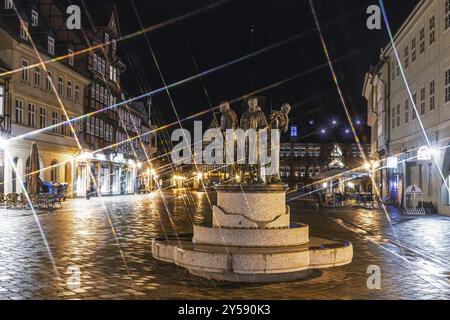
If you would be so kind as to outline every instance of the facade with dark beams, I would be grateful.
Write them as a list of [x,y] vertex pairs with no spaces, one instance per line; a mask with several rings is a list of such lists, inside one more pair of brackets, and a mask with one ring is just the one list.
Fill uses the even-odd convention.
[[[3,193],[22,192],[20,181],[24,181],[30,170],[30,151],[33,140],[37,143],[40,156],[40,178],[44,181],[56,181],[68,183],[69,196],[73,194],[75,165],[74,158],[79,152],[78,144],[68,125],[61,125],[62,122],[81,116],[83,112],[83,102],[84,88],[90,83],[87,75],[71,61],[67,60],[42,65],[40,61],[47,61],[68,52],[70,46],[60,38],[43,11],[39,1],[23,0],[11,1],[7,0],[0,3],[0,57],[7,69],[20,71],[10,74],[8,98],[6,121],[11,123],[9,130],[11,139],[21,137],[23,138],[8,142],[8,159],[3,158],[4,170],[4,178]],[[79,129],[79,123],[73,123],[75,127]]]
[[65,9],[69,3],[65,1],[41,0],[41,5],[46,7],[52,25],[57,26],[56,32],[73,45],[73,53],[89,47],[96,47],[91,51],[73,57],[74,63],[87,72],[90,82],[85,91],[84,100],[84,114],[93,114],[82,121],[80,138],[84,148],[76,158],[77,167],[75,192],[77,196],[131,194],[148,187],[141,185],[150,181],[141,178],[147,176],[150,169],[148,157],[156,151],[156,138],[149,135],[141,136],[147,127],[152,127],[150,120],[150,108],[143,108],[137,103],[122,104],[117,107],[111,107],[129,98],[121,85],[121,75],[127,68],[118,55],[117,41],[120,36],[118,17],[114,6],[109,12],[94,9],[90,10],[90,14],[82,17],[83,25],[80,31],[67,30],[65,22]]
[[[66,9],[69,3],[62,0],[16,0],[15,3],[24,23],[20,23],[16,13],[9,1],[0,4],[2,21],[1,25],[11,25],[7,32],[27,48],[29,57],[22,58],[18,56],[6,61],[12,69],[39,63],[38,57],[32,52],[30,40],[27,36],[26,28],[42,55],[44,61],[55,57],[66,56],[64,59],[46,64],[47,68],[35,67],[14,75],[18,84],[11,87],[12,106],[15,106],[14,91],[19,97],[31,90],[38,96],[37,101],[22,98],[12,112],[13,134],[15,125],[25,126],[38,129],[64,121],[65,114],[55,98],[58,95],[70,118],[91,114],[77,122],[73,122],[75,133],[66,124],[30,137],[37,142],[42,157],[41,168],[52,166],[57,170],[43,171],[40,179],[69,183],[71,192],[75,196],[113,195],[134,193],[141,189],[147,189],[141,177],[150,170],[147,158],[156,151],[156,138],[149,137],[130,139],[139,136],[151,126],[149,108],[136,108],[134,104],[110,107],[127,98],[120,84],[120,75],[127,69],[118,56],[116,39],[119,37],[117,13],[113,8],[109,13],[104,10],[89,10],[99,16],[83,16],[83,28],[79,30],[68,30],[66,26]],[[47,144],[51,141],[54,149],[63,150],[64,159],[46,160]],[[12,45],[5,57],[21,55]],[[77,54],[76,52],[97,45],[97,49]],[[42,95],[44,100],[51,100],[54,104],[48,108],[49,101],[38,102]],[[57,139],[44,137],[43,134],[58,135]],[[18,163],[25,175],[24,165]],[[24,150],[29,154],[29,148],[24,146]],[[70,163],[70,167],[64,167],[64,163]],[[53,91],[50,82],[55,86]]]
[[[5,142],[10,136],[11,132],[11,113],[10,106],[9,85],[10,75],[6,76],[0,76],[0,193],[4,193],[5,179],[4,181],[5,173],[5,161],[6,161],[4,152],[2,146]],[[0,73],[4,73],[10,70],[5,62],[0,58]]]

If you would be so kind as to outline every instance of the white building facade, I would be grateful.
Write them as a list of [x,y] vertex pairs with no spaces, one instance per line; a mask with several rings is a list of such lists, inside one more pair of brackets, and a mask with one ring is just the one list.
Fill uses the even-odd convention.
[[[368,102],[368,123],[372,129],[372,159],[379,160],[382,168],[376,175],[377,183],[384,200],[403,208],[407,205],[405,191],[408,186],[417,185],[423,192],[423,201],[427,207],[432,208],[443,214],[450,214],[449,178],[450,172],[450,91],[450,0],[421,0],[396,34],[394,40],[400,60],[399,64],[391,44],[387,45],[382,52],[378,64],[367,73],[364,86],[363,93]],[[430,153],[428,157],[418,157],[418,150],[425,147]],[[391,165],[396,156],[398,162],[396,166]],[[406,80],[402,75],[403,70]]]

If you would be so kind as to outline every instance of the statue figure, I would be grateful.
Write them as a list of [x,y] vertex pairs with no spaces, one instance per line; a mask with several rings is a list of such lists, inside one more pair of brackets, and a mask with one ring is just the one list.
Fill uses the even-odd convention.
[[[248,101],[249,110],[246,111],[243,115],[240,122],[240,128],[245,132],[250,129],[257,131],[268,128],[268,124],[264,113],[258,105],[258,99],[255,97],[250,97]],[[259,154],[259,149],[257,151],[258,157],[257,164],[249,164],[248,157],[249,150],[247,147],[246,154],[246,164],[244,165],[244,169],[242,173],[243,179],[247,173],[250,179],[249,178],[251,184],[257,183],[259,184],[264,183],[261,172],[261,166]],[[258,140],[256,143],[257,148],[259,148]]]
[[[236,113],[232,110],[231,110],[229,102],[223,101],[220,105],[221,118],[221,122],[220,126],[225,142],[233,147],[233,157],[235,152],[234,147],[234,141],[226,141],[226,131],[230,129],[236,130],[238,126],[238,119]],[[237,171],[235,164],[227,164],[227,171],[229,176],[229,180],[232,181],[236,176]]]
[[[281,106],[280,111],[272,111],[269,116],[269,125],[270,129],[277,129],[281,131],[281,133],[287,133],[289,126],[289,114],[291,110],[291,106],[286,103]],[[279,144],[276,148],[270,151],[276,153],[274,158],[276,162],[275,165],[275,174],[270,176],[267,182],[275,184],[281,183],[281,180],[279,170],[280,152],[279,148]]]
[[341,149],[338,144],[334,144],[333,148],[331,151],[331,157],[332,161],[329,165],[329,168],[334,169],[339,168],[337,169],[341,169],[345,167],[345,165],[342,160],[343,158],[343,154]]

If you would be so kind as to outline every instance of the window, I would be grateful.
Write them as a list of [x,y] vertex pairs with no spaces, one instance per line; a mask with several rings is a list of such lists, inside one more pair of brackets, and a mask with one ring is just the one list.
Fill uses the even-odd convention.
[[450,0],[446,0],[445,3],[445,30],[448,30],[450,27]]
[[392,129],[395,129],[396,121],[396,111],[395,107],[393,107],[391,113]]
[[22,59],[21,68],[22,68],[21,75],[21,80],[25,82],[28,82],[29,78],[29,70],[28,72],[29,61],[24,59]]
[[59,76],[58,79],[57,91],[58,95],[62,96],[64,92],[64,80],[62,76]]
[[117,47],[117,45],[116,40],[113,39],[112,42],[112,49],[114,55]]
[[28,126],[32,128],[34,128],[36,124],[35,122],[36,112],[36,105],[30,103],[28,106]]
[[96,55],[94,52],[93,57],[92,69],[95,71],[97,71],[98,59],[97,53]]
[[396,75],[397,77],[400,76],[400,67],[398,62],[396,65]]
[[25,21],[21,19],[20,20],[20,38],[22,38],[24,40],[28,40],[28,23]]
[[429,84],[429,110],[432,111],[435,109],[435,81],[433,80],[431,80]]
[[75,86],[75,103],[79,104],[80,102],[80,94],[81,96],[80,90],[80,86],[81,85],[77,84]]
[[105,38],[104,36],[105,40],[105,42],[107,45],[110,41],[110,38],[108,33],[105,33]]
[[431,196],[433,195],[432,188],[432,180],[433,182],[432,175],[432,163],[428,163],[428,195]]
[[392,80],[395,80],[396,74],[396,70],[395,61],[392,61],[391,67],[392,71]]
[[46,88],[45,88],[47,92],[51,91],[52,72],[51,71],[47,71],[46,84]]
[[56,126],[58,123],[58,113],[54,111],[52,112],[51,125],[53,126],[52,129],[53,133],[57,133],[58,131],[58,127]]
[[4,106],[5,98],[5,87],[1,85],[0,86],[0,116],[4,116],[5,104]]
[[32,20],[31,18],[32,22],[32,26],[34,27],[37,27],[39,23],[38,12],[37,12],[34,10],[32,10],[32,16],[31,14]]
[[67,135],[68,129],[67,131],[68,126],[68,125],[69,124],[65,123],[67,119],[66,118],[64,114],[61,114],[61,134],[66,135]]
[[72,99],[72,81],[68,80],[67,83],[67,87],[66,90],[67,88],[66,92],[67,92],[66,98],[70,100]]
[[12,0],[5,0],[4,5],[5,9],[8,10],[13,9],[13,4]]
[[409,66],[409,48],[407,45],[404,50],[404,66],[406,70]]
[[16,114],[15,112],[16,120],[16,124],[22,125],[23,123],[24,110],[23,109],[24,104],[22,100],[16,100]]
[[448,69],[445,73],[445,101],[446,103],[450,102],[450,69]]
[[435,18],[433,15],[429,20],[429,45],[432,46],[435,42]]
[[69,49],[68,52],[69,58],[68,56],[68,61],[69,65],[73,66],[74,64],[74,57],[73,53],[74,54],[73,50]]
[[[415,93],[413,93],[413,104],[414,108],[418,109],[417,108],[417,104],[416,106],[417,100],[417,94]],[[416,110],[413,110],[412,113],[412,118],[413,120],[417,118],[417,115]]]
[[297,137],[297,126],[291,126],[291,131],[290,133],[291,137]]
[[419,188],[423,190],[423,166],[421,163],[418,167],[419,181]]
[[46,127],[47,125],[47,109],[44,107],[40,107],[40,127],[41,129]]
[[412,63],[416,61],[416,38],[414,38],[416,37],[412,38],[411,43],[411,59]]
[[58,164],[57,160],[52,160],[51,162],[50,179],[52,182],[56,182],[58,179]]
[[48,51],[50,54],[54,54],[55,52],[55,47],[54,38],[53,38],[49,36],[48,39]]
[[419,35],[419,51],[420,55],[424,54],[425,52],[425,29],[423,26],[420,30]]
[[425,87],[422,87],[420,90],[420,114],[422,117],[425,113],[425,104],[426,94]]
[[398,104],[396,108],[396,126],[399,127],[400,125],[400,120],[401,122],[400,115],[400,104]]
[[37,87],[41,87],[41,72],[40,67],[35,67],[34,70],[34,86]]
[[409,121],[409,100],[407,99],[405,100],[404,109],[404,117],[405,115],[404,121],[406,125]]

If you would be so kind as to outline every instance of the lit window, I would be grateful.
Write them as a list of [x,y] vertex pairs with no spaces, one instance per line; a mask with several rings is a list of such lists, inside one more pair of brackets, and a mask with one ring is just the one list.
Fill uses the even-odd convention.
[[25,40],[28,40],[28,23],[26,21],[22,20],[20,20],[20,37]]
[[38,12],[37,12],[34,10],[32,10],[32,25],[33,27],[37,27],[39,23]]
[[68,61],[69,65],[73,66],[74,64],[74,57],[73,52],[74,54],[73,50],[69,49],[68,52],[69,58],[68,56]]
[[105,43],[108,44],[110,40],[110,38],[108,33],[105,33]]
[[5,0],[4,5],[5,9],[8,10],[13,9],[13,1],[11,0]]
[[290,133],[291,137],[297,137],[297,126],[291,126],[291,131]]
[[55,52],[55,45],[54,38],[53,38],[49,36],[48,39],[48,51],[50,54],[54,54]]
[[414,62],[416,61],[416,38],[414,37],[411,42],[411,61]]

